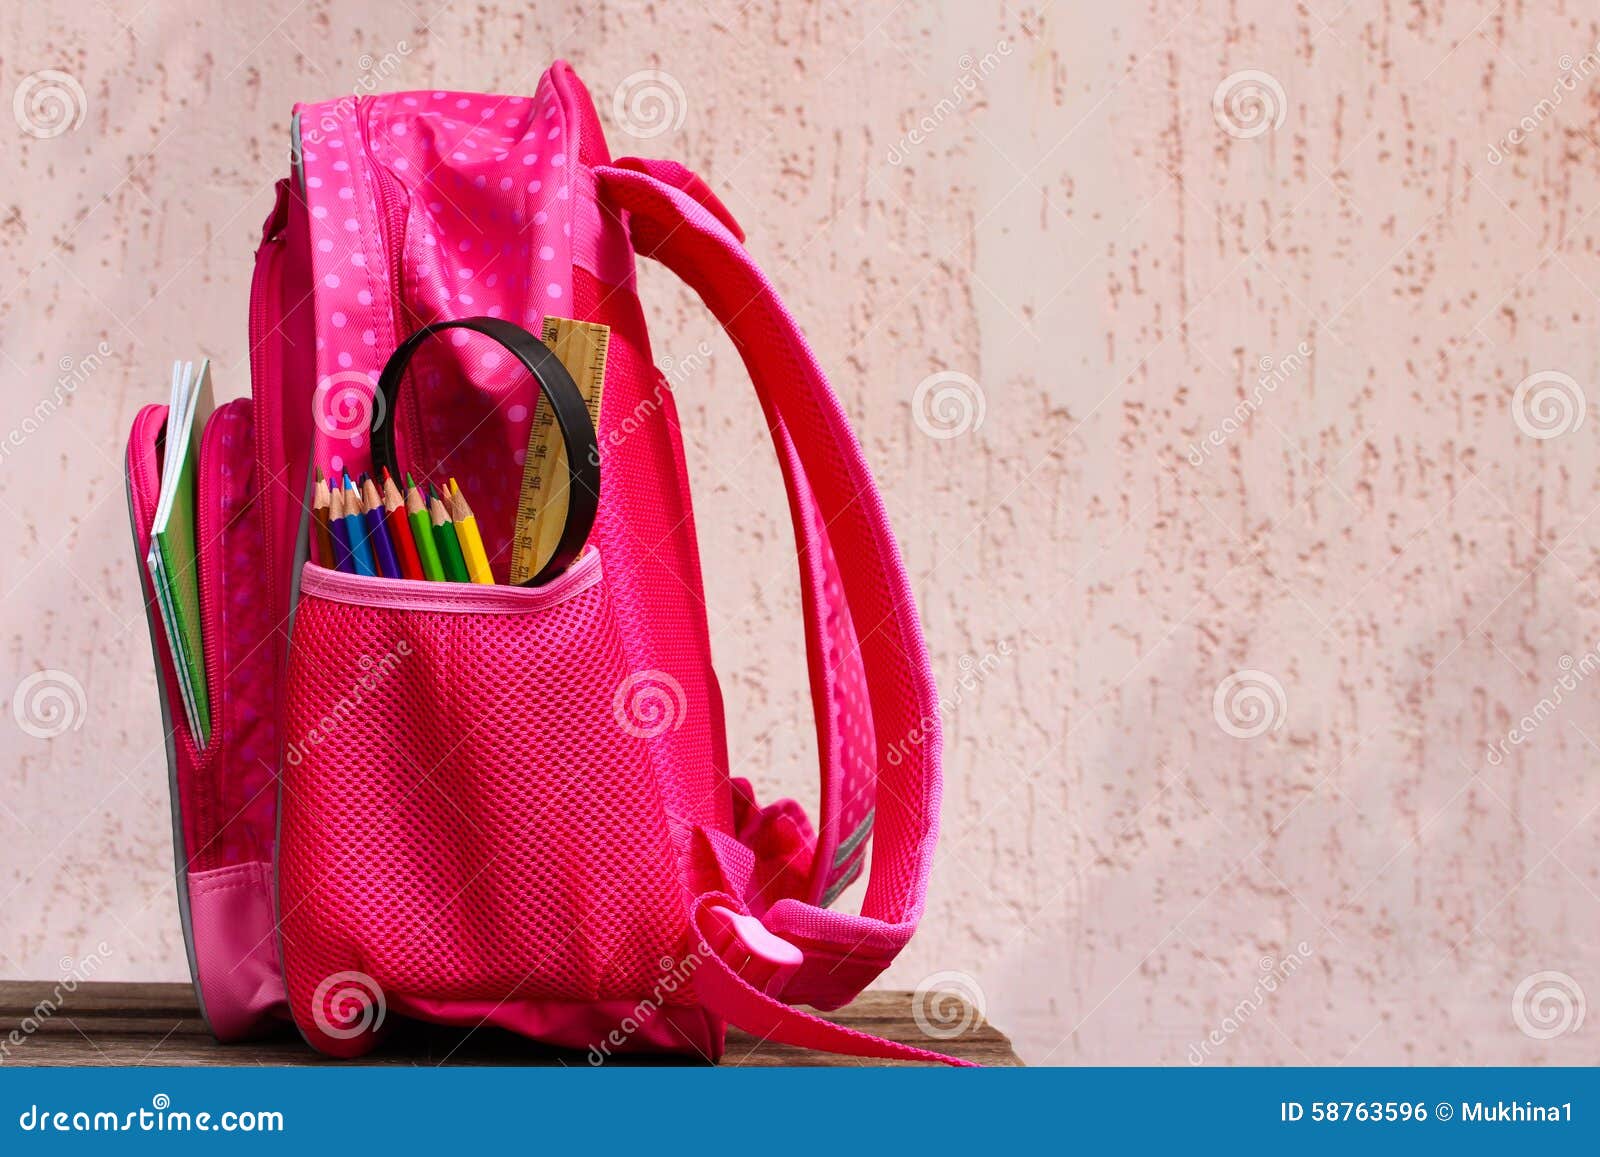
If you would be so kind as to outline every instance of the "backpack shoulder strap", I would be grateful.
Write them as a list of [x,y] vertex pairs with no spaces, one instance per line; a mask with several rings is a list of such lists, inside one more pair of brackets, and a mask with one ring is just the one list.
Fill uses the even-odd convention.
[[[770,394],[758,388],[758,396],[776,450],[788,499],[797,551],[809,673],[820,766],[820,812],[803,901],[825,909],[861,874],[875,817],[877,761],[873,715],[868,703],[866,676],[855,624],[842,584],[832,540],[786,422]],[[683,194],[715,218],[737,242],[745,237],[733,216],[701,178],[677,162],[622,157],[615,166],[645,175]],[[804,351],[804,338],[794,333]]]
[[[781,898],[761,915],[765,929],[798,947],[805,958],[772,996],[723,976],[728,1018],[758,1032],[771,1026],[745,1022],[756,1015],[805,1017],[771,998],[832,1009],[850,1000],[885,968],[908,940],[922,912],[939,822],[941,733],[935,686],[908,578],[881,499],[846,415],[792,316],[736,237],[731,217],[699,179],[675,164],[630,160],[593,169],[601,206],[622,218],[637,252],[661,261],[696,291],[726,329],[745,362],[772,431],[789,491],[800,557],[812,686],[823,767],[823,817],[810,899]],[[821,905],[859,870],[868,836],[875,832],[875,849],[861,915],[833,912]]]

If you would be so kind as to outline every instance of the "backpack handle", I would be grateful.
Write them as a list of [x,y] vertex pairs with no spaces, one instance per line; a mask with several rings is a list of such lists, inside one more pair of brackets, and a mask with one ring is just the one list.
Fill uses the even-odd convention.
[[[871,738],[857,768],[864,782],[847,782],[845,796],[875,791],[877,820],[869,883],[859,916],[793,898],[778,899],[761,917],[766,929],[803,949],[805,960],[777,994],[787,1001],[834,1009],[851,999],[886,967],[909,938],[922,913],[938,826],[942,737],[938,700],[911,586],[881,498],[850,422],[794,319],[724,220],[677,174],[650,162],[627,161],[592,169],[604,209],[625,222],[635,252],[660,260],[698,293],[729,334],[746,365],[771,427],[796,507],[803,574],[822,554],[836,559],[842,599],[807,603],[808,632],[832,612],[844,612],[856,625],[850,644],[834,656],[812,651],[813,686],[854,661],[864,669],[863,705],[825,691],[813,698],[821,729],[849,709],[863,714],[852,721]],[[872,825],[867,823],[843,853],[859,854]],[[823,746],[825,784],[835,754]]]
[[580,554],[595,521],[600,491],[599,453],[596,433],[581,392],[563,364],[547,346],[532,333],[504,319],[484,316],[434,322],[416,330],[394,350],[381,372],[377,388],[383,403],[374,409],[370,431],[374,471],[387,468],[398,477],[394,416],[401,382],[413,354],[430,335],[455,327],[486,335],[512,354],[532,377],[550,405],[563,439],[568,470],[569,498],[564,527],[554,553],[538,573],[522,585],[538,586],[565,570]]

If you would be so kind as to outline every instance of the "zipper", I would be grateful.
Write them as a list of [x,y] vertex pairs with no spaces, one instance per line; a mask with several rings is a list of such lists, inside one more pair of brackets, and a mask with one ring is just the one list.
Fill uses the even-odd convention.
[[[389,273],[391,319],[395,344],[399,344],[409,334],[411,327],[404,307],[404,244],[409,211],[409,194],[385,163],[378,158],[372,146],[371,127],[372,98],[362,97],[357,99],[356,116],[363,152],[378,195],[380,236]],[[421,432],[413,412],[407,430],[407,443],[418,451],[421,446]]]
[[[251,282],[248,331],[257,478],[264,489],[275,475],[274,463],[281,460],[277,404],[285,387],[281,371],[281,334],[269,333],[283,319],[273,316],[281,310],[281,268],[286,247],[284,235],[289,209],[289,182],[281,179],[277,185],[277,202],[264,227]],[[276,556],[275,503],[259,501],[257,515],[261,525],[263,561],[269,584],[279,573]]]
[[364,153],[378,193],[380,229],[391,280],[391,304],[397,342],[402,339],[406,331],[403,314],[403,277],[402,258],[406,224],[409,208],[409,196],[387,166],[377,158],[371,144],[371,98],[358,98],[356,113]]
[[218,490],[221,479],[211,465],[220,449],[221,428],[228,419],[225,408],[218,408],[202,432],[198,472],[203,489],[198,511],[196,565],[198,571],[202,628],[203,660],[208,701],[211,711],[211,739],[207,749],[219,745],[224,734],[226,696],[222,694],[222,656],[225,598],[220,588],[224,578],[226,556],[222,539],[226,523]]

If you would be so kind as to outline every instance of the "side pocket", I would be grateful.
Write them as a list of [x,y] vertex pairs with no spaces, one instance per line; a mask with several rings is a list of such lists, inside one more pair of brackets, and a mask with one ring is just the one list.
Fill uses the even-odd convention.
[[282,1015],[285,1005],[272,928],[270,865],[275,817],[275,708],[270,674],[258,659],[272,624],[261,612],[260,533],[254,511],[251,403],[242,399],[218,408],[203,431],[199,463],[197,544],[207,685],[212,708],[212,736],[204,751],[197,747],[182,709],[173,657],[159,615],[145,562],[159,486],[161,435],[167,408],[149,405],[136,418],[128,447],[127,476],[136,565],[150,623],[167,741],[178,896],[191,970],[203,1016],[219,1039],[251,1037]]
[[[569,1033],[549,1032],[551,1006],[637,1000],[654,989],[688,937],[687,903],[645,734],[613,707],[629,672],[597,552],[591,550],[558,579],[541,588],[409,582],[347,575],[306,564],[290,649],[279,880],[285,969],[294,1017],[311,1044],[337,1055],[357,1055],[371,1046],[372,1001],[379,992],[387,1010],[458,1023],[495,1023],[562,1044],[580,1043]],[[663,1003],[693,1005],[687,984]]]

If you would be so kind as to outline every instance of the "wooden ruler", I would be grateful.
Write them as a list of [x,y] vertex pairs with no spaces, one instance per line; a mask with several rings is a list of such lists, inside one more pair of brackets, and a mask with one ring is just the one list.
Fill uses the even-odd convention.
[[[555,551],[566,520],[569,482],[564,443],[549,405],[541,391],[534,409],[519,494],[509,582],[520,585],[535,575]],[[583,397],[597,433],[599,428],[610,327],[558,317],[545,317],[541,338],[571,375]]]

